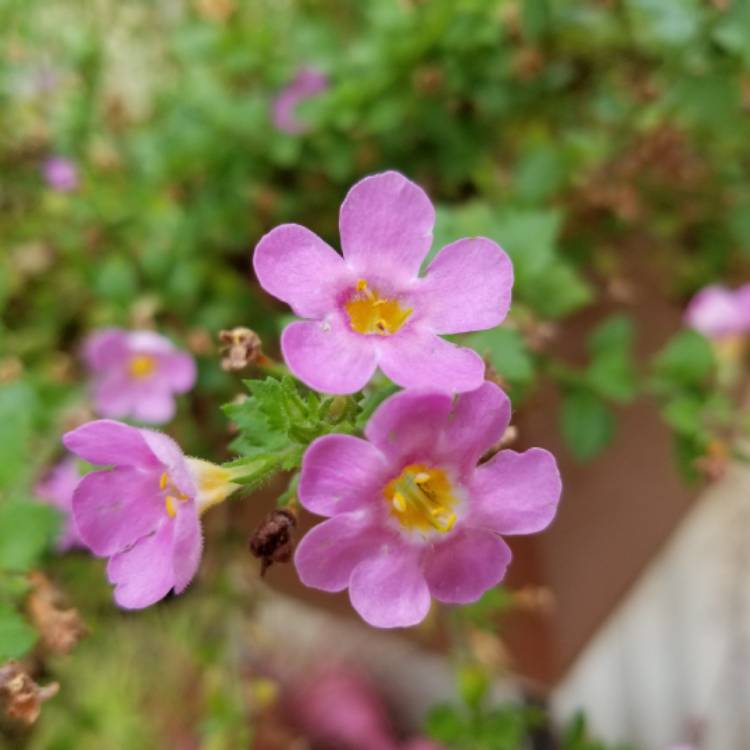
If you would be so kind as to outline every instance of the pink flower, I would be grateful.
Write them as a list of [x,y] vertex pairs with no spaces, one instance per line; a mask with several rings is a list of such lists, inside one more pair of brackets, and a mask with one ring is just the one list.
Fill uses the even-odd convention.
[[750,283],[733,290],[717,285],[708,286],[696,294],[690,302],[685,312],[685,323],[711,339],[747,333],[750,329]]
[[195,362],[189,354],[178,349],[165,337],[150,331],[136,331],[130,332],[115,328],[101,330],[91,335],[84,344],[84,358],[93,376],[93,401],[97,413],[105,417],[118,418],[131,417],[142,422],[163,423],[172,419],[176,409],[174,394],[186,393],[193,385],[196,378]]
[[349,192],[341,208],[339,219],[343,258],[311,231],[292,223],[275,228],[261,239],[254,253],[254,269],[263,289],[289,304],[297,315],[308,319],[292,323],[283,332],[281,343],[287,365],[298,378],[317,391],[344,394],[364,388],[378,366],[391,380],[404,387],[419,387],[461,392],[479,388],[484,378],[484,364],[479,354],[441,339],[438,334],[452,334],[495,327],[505,318],[510,302],[513,273],[510,259],[496,243],[482,237],[463,239],[444,247],[430,263],[425,278],[417,275],[431,244],[435,212],[424,191],[397,172],[387,172],[360,180]]
[[417,738],[408,742],[404,745],[402,750],[444,750],[443,746],[431,740],[423,738]]
[[357,672],[339,666],[315,672],[292,692],[289,704],[289,714],[310,739],[324,746],[353,750],[397,750],[398,744],[393,737],[385,706],[369,680]]
[[312,67],[301,67],[294,78],[281,90],[274,100],[272,108],[273,123],[278,130],[291,134],[300,134],[307,130],[306,124],[297,117],[297,108],[300,103],[325,91],[329,85],[327,75]]
[[63,513],[64,521],[57,542],[58,551],[65,551],[72,548],[84,546],[79,536],[72,514],[72,500],[74,491],[80,477],[76,459],[69,456],[58,463],[37,483],[34,489],[34,494]]
[[78,171],[75,163],[68,159],[60,156],[52,156],[45,161],[42,168],[42,173],[47,184],[53,189],[60,192],[69,192],[75,190],[78,186],[79,182]]
[[554,517],[561,490],[561,482],[553,455],[537,447],[521,453],[505,449],[477,467],[480,457],[501,438],[510,420],[509,399],[497,385],[486,382],[478,389],[453,400],[448,393],[405,391],[388,398],[373,415],[365,430],[366,440],[339,434],[323,436],[314,441],[304,455],[298,496],[305,509],[330,518],[312,529],[299,544],[294,561],[304,584],[330,592],[348,589],[353,608],[369,623],[377,627],[415,626],[427,615],[432,596],[445,603],[471,603],[502,580],[512,554],[499,534],[526,534],[543,530]]
[[109,558],[107,572],[110,583],[115,585],[114,599],[121,607],[134,609],[146,607],[160,600],[172,589],[178,594],[185,590],[197,571],[202,552],[202,539],[199,513],[224,499],[236,488],[227,469],[196,459],[186,458],[176,443],[166,435],[108,420],[99,420],[86,424],[64,435],[63,442],[69,450],[90,463],[114,467],[88,474],[80,480],[73,496],[73,513],[81,540],[95,555]]

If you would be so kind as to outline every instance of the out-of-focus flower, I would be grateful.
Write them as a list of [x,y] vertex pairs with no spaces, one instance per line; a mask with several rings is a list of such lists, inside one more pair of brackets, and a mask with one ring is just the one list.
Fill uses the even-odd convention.
[[86,474],[80,481],[73,496],[73,512],[81,540],[95,555],[110,558],[107,568],[108,580],[115,585],[115,601],[124,608],[136,609],[148,606],[160,600],[172,589],[178,594],[185,590],[197,571],[203,545],[199,515],[208,508],[222,501],[237,488],[228,469],[197,459],[185,457],[177,444],[164,434],[109,420],[98,420],[84,425],[63,435],[63,442],[69,450],[89,462],[114,468]]
[[273,123],[277,129],[290,134],[299,134],[304,132],[308,129],[306,124],[300,120],[297,114],[297,107],[303,101],[318,95],[325,91],[329,85],[328,77],[321,71],[308,65],[299,69],[295,76],[278,94],[273,101],[272,110]]
[[84,359],[93,376],[93,400],[96,411],[101,416],[115,418],[130,417],[148,423],[165,423],[173,417],[176,407],[174,395],[186,392],[193,386],[196,378],[196,365],[191,355],[175,347],[167,338],[150,331],[126,331],[115,328],[101,330],[91,335],[84,344]]
[[477,468],[478,459],[502,437],[510,419],[509,399],[499,387],[489,382],[454,401],[449,394],[421,391],[404,391],[389,398],[375,412],[365,429],[366,440],[346,435],[326,435],[312,442],[304,457],[299,487],[300,504],[315,514],[331,517],[308,532],[299,545],[294,559],[300,578],[306,585],[332,592],[348,588],[352,605],[367,623],[379,627],[414,626],[426,617],[432,596],[445,603],[470,603],[501,581],[512,556],[500,534],[527,534],[543,530],[554,517],[562,486],[554,456],[537,447],[521,453],[505,449]]
[[74,162],[64,157],[58,156],[51,156],[43,163],[42,170],[44,179],[48,186],[57,191],[62,192],[69,192],[75,190],[79,184],[78,170]]
[[398,744],[393,738],[386,709],[380,697],[368,679],[360,673],[343,667],[332,667],[314,673],[291,693],[289,715],[293,716],[296,724],[314,741],[336,750],[396,750]]
[[710,338],[722,338],[745,334],[750,330],[750,283],[733,290],[719,285],[712,285],[703,289],[692,298],[685,311],[685,323]]
[[64,518],[63,524],[57,542],[58,551],[65,551],[72,548],[84,546],[78,533],[72,514],[72,504],[73,494],[80,479],[77,461],[74,457],[68,456],[62,460],[47,473],[36,485],[34,489],[35,495],[60,511]]
[[290,324],[283,332],[281,346],[287,365],[299,379],[318,391],[340,394],[352,393],[365,386],[379,366],[388,377],[403,387],[429,387],[458,393],[478,388],[483,381],[485,365],[478,353],[445,341],[439,335],[492,328],[503,321],[510,304],[513,270],[509,258],[495,242],[479,237],[459,240],[443,248],[431,262],[423,279],[417,275],[431,244],[435,213],[431,202],[422,189],[399,173],[387,172],[360,180],[349,192],[340,210],[340,229],[343,258],[317,236],[300,225],[288,224],[275,228],[260,240],[253,258],[256,275],[266,291],[289,304],[297,315],[308,319]]
[[443,746],[431,740],[424,738],[417,738],[408,742],[403,746],[402,750],[445,750]]

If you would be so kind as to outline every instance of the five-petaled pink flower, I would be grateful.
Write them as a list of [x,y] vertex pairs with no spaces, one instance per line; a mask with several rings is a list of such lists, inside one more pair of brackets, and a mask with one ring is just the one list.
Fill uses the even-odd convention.
[[478,467],[479,458],[499,440],[510,421],[510,403],[505,393],[488,381],[478,389],[454,399],[446,393],[413,390],[401,392],[387,399],[372,416],[365,430],[366,440],[341,434],[323,436],[314,441],[304,455],[298,496],[305,509],[330,518],[309,531],[299,545],[294,559],[299,576],[305,585],[333,592],[348,588],[352,605],[367,622],[380,628],[417,625],[427,614],[432,596],[446,603],[470,603],[501,581],[512,554],[500,534],[529,534],[544,529],[554,517],[562,486],[554,457],[549,452],[535,447],[522,453],[504,449]]
[[224,500],[237,486],[231,482],[231,471],[204,461],[185,457],[176,443],[164,434],[109,420],[99,420],[86,424],[64,435],[63,442],[69,450],[87,461],[112,468],[87,474],[80,480],[73,496],[73,513],[81,540],[96,555],[110,558],[107,567],[108,580],[115,585],[115,600],[121,607],[133,609],[146,607],[160,600],[172,589],[178,594],[186,588],[196,573],[202,554],[202,538],[199,514],[213,505]]
[[462,392],[479,388],[484,378],[484,364],[478,353],[445,341],[437,334],[452,334],[491,328],[502,322],[510,305],[513,270],[509,258],[495,242],[481,237],[461,239],[443,248],[431,262],[424,277],[417,275],[431,245],[435,211],[424,190],[397,172],[387,172],[363,179],[350,190],[340,210],[340,231],[343,257],[308,229],[296,224],[281,225],[262,237],[253,258],[256,276],[266,291],[289,304],[297,315],[308,320],[293,322],[282,332],[281,347],[288,366],[299,379],[318,391],[341,394],[353,393],[366,385],[378,366],[394,382],[406,388],[417,387]]
[[159,424],[169,421],[174,415],[176,408],[174,395],[186,392],[193,386],[196,378],[196,365],[191,355],[176,348],[167,338],[150,331],[125,331],[114,327],[93,333],[85,342],[83,356],[93,376],[92,395],[96,412],[102,416],[112,418],[130,417],[143,422]]
[[712,285],[704,288],[693,297],[685,311],[685,323],[710,338],[723,338],[746,334],[750,329],[750,283],[733,290],[719,285]]
[[329,86],[327,75],[315,68],[307,66],[299,69],[295,76],[279,93],[273,101],[272,112],[274,125],[279,130],[291,134],[299,134],[307,131],[307,125],[299,119],[297,112],[298,105],[302,102],[324,92]]
[[78,170],[74,162],[64,157],[58,156],[51,156],[42,164],[42,172],[46,183],[53,189],[59,192],[70,192],[76,189],[79,184]]
[[57,540],[57,549],[62,552],[72,548],[84,546],[79,536],[72,514],[72,500],[74,491],[81,477],[78,468],[76,458],[69,456],[62,460],[49,470],[35,486],[34,491],[35,495],[60,511],[63,516],[63,524]]

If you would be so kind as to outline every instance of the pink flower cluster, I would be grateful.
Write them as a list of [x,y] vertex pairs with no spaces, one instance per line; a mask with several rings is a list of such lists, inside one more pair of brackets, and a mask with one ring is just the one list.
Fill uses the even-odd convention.
[[696,294],[690,302],[685,312],[685,323],[708,337],[716,339],[747,334],[750,330],[750,284],[746,284],[734,290],[718,285],[708,286]]

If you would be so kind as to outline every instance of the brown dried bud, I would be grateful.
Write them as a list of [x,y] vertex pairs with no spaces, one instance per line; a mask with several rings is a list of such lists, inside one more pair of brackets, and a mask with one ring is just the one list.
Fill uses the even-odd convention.
[[297,523],[296,513],[287,508],[280,508],[272,511],[268,514],[258,527],[251,538],[249,545],[251,553],[262,561],[261,570],[262,576],[273,563],[285,563],[290,561],[294,548],[293,531]]
[[26,600],[26,610],[30,620],[39,634],[41,647],[50,654],[68,654],[81,638],[87,634],[87,629],[76,609],[68,605],[63,594],[40,572],[35,572],[30,575],[32,589]]
[[238,327],[230,330],[222,330],[219,335],[222,356],[221,365],[225,371],[238,371],[258,362],[262,357],[261,340],[257,333],[248,328]]
[[234,0],[197,0],[196,7],[198,14],[207,20],[222,23],[226,22],[232,16],[236,9]]
[[0,666],[0,715],[8,725],[20,728],[27,728],[32,726],[40,715],[42,703],[54,696],[59,691],[59,685],[54,682],[42,688],[36,683],[20,663],[15,661],[11,661]]

